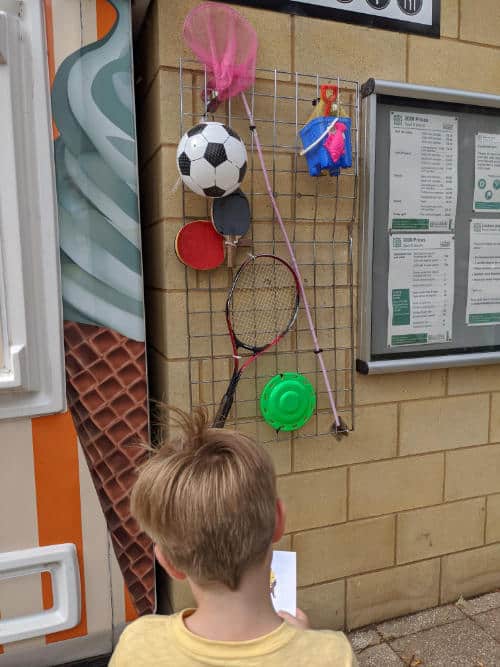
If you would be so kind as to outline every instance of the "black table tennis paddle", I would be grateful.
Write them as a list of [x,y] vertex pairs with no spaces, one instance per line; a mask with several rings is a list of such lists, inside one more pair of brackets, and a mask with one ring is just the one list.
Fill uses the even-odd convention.
[[213,199],[212,208],[212,222],[218,233],[224,236],[227,250],[227,263],[228,267],[234,267],[234,260],[235,250],[240,238],[246,234],[249,228],[251,219],[250,207],[247,197],[240,189],[225,197]]

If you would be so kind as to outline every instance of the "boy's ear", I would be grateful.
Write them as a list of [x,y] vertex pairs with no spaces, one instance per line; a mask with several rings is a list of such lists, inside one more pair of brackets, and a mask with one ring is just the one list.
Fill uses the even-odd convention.
[[286,512],[284,504],[282,500],[278,498],[276,504],[276,509],[275,528],[272,541],[274,543],[278,542],[283,536],[285,529],[286,516]]
[[171,578],[178,580],[184,580],[188,577],[186,574],[176,569],[172,564],[163,554],[157,544],[154,547],[154,552],[157,560],[161,566],[167,573]]

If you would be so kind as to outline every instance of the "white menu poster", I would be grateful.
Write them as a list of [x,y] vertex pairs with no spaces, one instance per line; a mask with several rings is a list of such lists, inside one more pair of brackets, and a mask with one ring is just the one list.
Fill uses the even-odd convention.
[[390,173],[389,196],[389,228],[395,231],[435,231],[448,232],[454,230],[457,204],[458,143],[458,119],[455,117],[399,111],[392,111],[390,115]]
[[393,234],[389,236],[390,250],[388,297],[389,316],[388,321],[388,347],[408,345],[442,343],[451,341],[454,294],[454,234]]
[[500,134],[495,134],[477,133],[475,140],[475,173],[474,206],[473,210],[476,212],[487,211],[500,211]]
[[500,324],[500,220],[484,220],[472,219],[470,227],[470,241],[466,319],[466,323],[471,326],[495,325]]

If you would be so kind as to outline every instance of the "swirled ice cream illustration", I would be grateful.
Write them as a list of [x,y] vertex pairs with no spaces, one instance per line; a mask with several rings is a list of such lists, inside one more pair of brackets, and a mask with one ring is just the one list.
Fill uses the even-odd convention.
[[134,340],[144,340],[143,302],[138,205],[136,148],[131,71],[130,29],[128,4],[123,0],[110,0],[119,13],[115,25],[104,39],[83,48],[66,59],[58,70],[52,92],[54,120],[61,136],[55,141],[57,181],[58,185],[64,314],[65,319],[109,327]]
[[141,443],[148,441],[148,421],[143,302],[134,106],[133,102],[130,13],[129,0],[108,0],[118,14],[114,26],[104,38],[77,51],[64,60],[57,72],[52,90],[53,116],[59,135],[54,144],[55,154],[59,217],[68,403],[113,542],[115,552],[131,596],[139,613],[150,613],[155,607],[154,557],[151,541],[139,528],[129,511],[129,495],[137,467],[145,456]]

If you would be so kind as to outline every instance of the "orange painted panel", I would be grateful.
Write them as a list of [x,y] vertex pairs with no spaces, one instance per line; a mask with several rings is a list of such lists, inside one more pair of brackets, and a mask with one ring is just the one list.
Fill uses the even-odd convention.
[[[37,498],[37,510],[39,541],[40,546],[63,543],[74,543],[77,549],[80,572],[82,611],[81,621],[78,626],[69,630],[48,635],[45,640],[49,643],[87,635],[84,570],[79,478],[78,445],[76,434],[70,413],[32,419],[35,482]],[[44,609],[52,607],[52,591],[50,580],[45,575],[42,579],[42,594]]]
[[52,0],[44,0],[45,25],[46,31],[46,37],[48,56],[49,78],[51,88],[54,82],[55,74],[54,42],[53,22]]
[[130,622],[138,618],[138,614],[132,601],[130,594],[126,585],[123,586],[125,591],[124,595],[125,605],[125,618],[126,622]]
[[42,572],[41,575],[42,585],[42,592],[44,609],[49,609],[53,606],[54,602],[53,597],[52,580],[51,576],[49,572]]
[[[53,21],[52,0],[44,0],[44,13],[45,17],[46,39],[50,87],[52,88],[55,76],[54,38]],[[59,132],[55,123],[54,119],[52,119],[53,138],[55,139],[59,136]]]
[[107,0],[96,0],[97,31],[97,38],[101,39],[106,36],[113,26],[117,18],[116,10],[110,4]]

